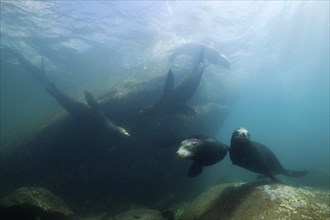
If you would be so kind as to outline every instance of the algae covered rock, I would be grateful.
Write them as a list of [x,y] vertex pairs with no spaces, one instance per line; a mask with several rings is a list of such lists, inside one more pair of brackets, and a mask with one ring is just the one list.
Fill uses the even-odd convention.
[[218,185],[213,187],[199,196],[187,207],[182,215],[179,219],[184,220],[199,219],[203,220],[226,219],[232,220],[243,219],[295,219],[299,220],[306,219],[330,219],[330,210],[329,191],[322,191],[310,188],[301,188],[279,184],[267,184],[260,182],[256,183],[249,183],[227,184]]
[[137,220],[135,219],[144,220],[165,220],[165,218],[163,218],[160,212],[155,210],[147,209],[131,209],[131,210],[121,213],[115,216],[113,220]]
[[43,188],[29,187],[24,187],[17,190],[11,194],[0,199],[0,215],[1,219],[48,219],[66,219],[74,214],[67,205],[58,197],[49,191]]

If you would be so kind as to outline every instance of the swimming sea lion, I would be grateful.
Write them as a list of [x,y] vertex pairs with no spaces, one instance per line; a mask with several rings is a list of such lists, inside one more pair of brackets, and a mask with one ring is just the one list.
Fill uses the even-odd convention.
[[273,181],[281,183],[279,179],[274,176],[277,174],[282,174],[286,176],[294,177],[298,177],[305,176],[308,172],[307,170],[299,171],[293,171],[285,169],[281,164],[273,152],[264,145],[260,143],[250,140],[250,135],[248,131],[244,128],[237,128],[233,133],[231,139],[231,143],[229,152],[230,158],[233,164],[257,173],[260,173],[272,179]]
[[193,160],[193,162],[189,169],[188,176],[193,177],[197,176],[201,173],[204,166],[209,166],[214,164],[224,159],[227,154],[229,147],[226,145],[212,138],[201,135],[196,135],[182,141],[177,152],[176,153],[179,158],[184,159],[188,159]]
[[81,122],[88,123],[94,126],[101,131],[104,131],[108,134],[123,136],[130,136],[128,132],[123,128],[116,125],[109,119],[105,115],[94,98],[89,92],[85,92],[85,97],[89,105],[89,106],[77,101],[61,92],[48,78],[45,69],[43,59],[41,68],[35,65],[30,62],[22,55],[13,49],[6,46],[3,46],[4,49],[15,57],[21,65],[26,72],[34,77],[44,86],[48,93],[55,97],[58,102],[69,114],[77,119]]
[[161,113],[176,113],[180,112],[192,114],[190,113],[195,113],[194,109],[186,104],[189,99],[194,95],[200,83],[203,72],[204,72],[205,66],[203,62],[204,53],[204,49],[201,47],[197,63],[190,74],[186,76],[186,78],[176,87],[174,86],[175,82],[173,74],[171,68],[168,72],[164,89],[162,96],[158,102],[158,103],[151,107],[145,109],[141,112],[150,114]]
[[228,69],[230,69],[231,64],[229,58],[227,57],[223,54],[219,52],[216,48],[210,46],[202,45],[204,44],[189,42],[191,43],[186,43],[174,49],[170,50],[171,54],[169,57],[169,62],[173,62],[177,56],[181,55],[185,55],[195,57],[203,47],[204,51],[204,56],[207,61],[212,64],[218,64],[223,66]]
[[123,128],[116,125],[109,119],[108,119],[100,108],[99,105],[91,93],[85,91],[85,98],[89,106],[88,106],[83,103],[79,102],[63,93],[52,83],[51,87],[45,88],[58,102],[69,114],[81,122],[90,124],[97,129],[111,135],[130,136],[130,134]]

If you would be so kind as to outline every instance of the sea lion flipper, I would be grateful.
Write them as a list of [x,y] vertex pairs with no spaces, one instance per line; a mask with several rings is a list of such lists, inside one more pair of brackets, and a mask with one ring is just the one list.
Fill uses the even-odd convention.
[[90,92],[86,91],[84,91],[86,102],[87,100],[88,105],[92,108],[96,110],[99,110],[99,105],[98,103],[94,97]]
[[191,165],[188,172],[188,177],[195,177],[201,174],[202,170],[203,170],[203,166],[198,163],[199,162],[194,161]]
[[171,69],[170,68],[167,75],[166,82],[164,88],[163,94],[159,102],[160,103],[168,102],[166,101],[168,100],[170,96],[171,97],[174,90],[174,83],[175,83],[173,74]]
[[267,176],[272,180],[277,183],[281,183],[284,184],[283,181],[277,178],[268,167],[269,166],[265,163],[262,165],[268,168],[267,169],[263,174]]
[[308,170],[296,171],[295,171],[284,169],[282,173],[284,174],[282,175],[293,177],[301,177],[307,175],[309,173]]
[[151,107],[147,107],[142,110],[141,112],[143,113],[147,113],[152,115],[157,111],[161,110],[164,106],[167,106],[170,102],[173,95],[174,87],[174,83],[175,83],[173,74],[171,69],[169,69],[166,80],[162,95],[157,104]]
[[277,183],[279,183],[283,184],[283,182],[279,179],[276,177],[275,176],[269,169],[266,173],[263,174],[267,176],[270,178],[270,179]]

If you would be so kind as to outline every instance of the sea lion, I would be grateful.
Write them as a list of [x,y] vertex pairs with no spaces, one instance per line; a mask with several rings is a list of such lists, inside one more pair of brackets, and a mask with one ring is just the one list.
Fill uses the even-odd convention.
[[197,63],[190,74],[186,76],[186,78],[176,87],[174,86],[175,82],[173,74],[171,69],[168,71],[163,93],[158,103],[151,107],[142,110],[143,113],[147,113],[153,115],[159,113],[170,113],[168,114],[178,113],[178,112],[191,114],[196,113],[194,109],[186,104],[189,99],[194,95],[200,83],[203,72],[204,72],[205,66],[203,62],[204,56],[204,49],[200,47],[200,51]]
[[31,75],[44,86],[48,93],[55,97],[58,102],[68,113],[79,121],[87,123],[94,126],[101,131],[103,131],[108,134],[114,135],[125,136],[130,136],[128,132],[123,128],[116,125],[109,119],[105,115],[94,98],[89,92],[85,92],[85,97],[89,105],[89,106],[77,101],[61,92],[48,78],[45,69],[43,59],[41,68],[31,63],[22,55],[13,49],[6,46],[3,46],[4,49],[15,57],[26,72]]
[[228,69],[230,69],[231,65],[231,63],[228,57],[218,51],[216,48],[198,43],[190,42],[191,43],[186,43],[174,49],[170,50],[171,55],[169,57],[169,62],[173,62],[177,56],[181,55],[185,55],[195,57],[203,47],[204,50],[204,56],[207,61],[212,64],[218,64],[223,66]]
[[294,177],[298,177],[305,176],[308,172],[307,170],[299,171],[294,171],[285,169],[281,164],[273,152],[264,145],[260,143],[250,140],[250,133],[244,128],[237,128],[233,133],[231,139],[231,143],[229,152],[230,158],[233,164],[257,173],[260,173],[270,178],[275,182],[281,183],[281,180],[275,177],[275,175],[280,174],[287,176]]
[[214,164],[224,159],[227,154],[229,147],[226,145],[212,138],[206,136],[200,135],[195,135],[191,137],[182,141],[177,152],[176,151],[177,156],[181,159],[187,159],[194,160],[188,172],[188,177],[195,177],[199,175],[202,171],[204,166],[209,166]]
[[85,91],[85,98],[89,106],[88,106],[83,103],[79,102],[63,93],[51,82],[50,87],[46,87],[46,89],[58,102],[69,114],[75,118],[80,122],[90,124],[97,129],[113,136],[113,135],[126,136],[131,136],[124,128],[120,127],[113,123],[110,119],[106,117],[102,110],[100,109],[99,105],[91,93]]

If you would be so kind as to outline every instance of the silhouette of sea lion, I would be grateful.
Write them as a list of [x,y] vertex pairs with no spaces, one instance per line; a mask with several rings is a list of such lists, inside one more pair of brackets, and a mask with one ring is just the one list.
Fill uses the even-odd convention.
[[51,87],[45,88],[58,102],[69,114],[77,119],[77,120],[88,123],[103,131],[111,135],[130,136],[130,134],[123,128],[115,124],[109,119],[108,119],[100,108],[99,105],[91,93],[85,91],[85,98],[89,106],[88,106],[83,103],[79,102],[63,93],[51,82]]
[[143,113],[153,114],[169,113],[169,114],[181,112],[182,113],[191,114],[196,113],[194,109],[186,104],[189,99],[194,95],[200,83],[203,72],[204,72],[205,66],[203,62],[204,54],[204,50],[205,49],[201,48],[197,63],[190,74],[186,76],[186,78],[176,87],[174,86],[175,82],[173,74],[171,68],[168,72],[164,89],[163,93],[158,103],[151,107],[143,109]]
[[22,66],[26,72],[34,77],[44,86],[48,93],[55,97],[59,104],[72,116],[82,122],[88,123],[101,131],[103,131],[108,134],[114,135],[125,136],[130,136],[130,134],[123,128],[113,123],[110,119],[106,117],[104,113],[100,108],[97,102],[94,98],[89,92],[85,91],[85,97],[87,101],[89,106],[86,105],[68,96],[63,93],[48,79],[47,74],[45,70],[43,59],[42,60],[42,68],[38,67],[30,62],[22,55],[13,49],[6,46],[2,46],[5,50],[14,56]]

